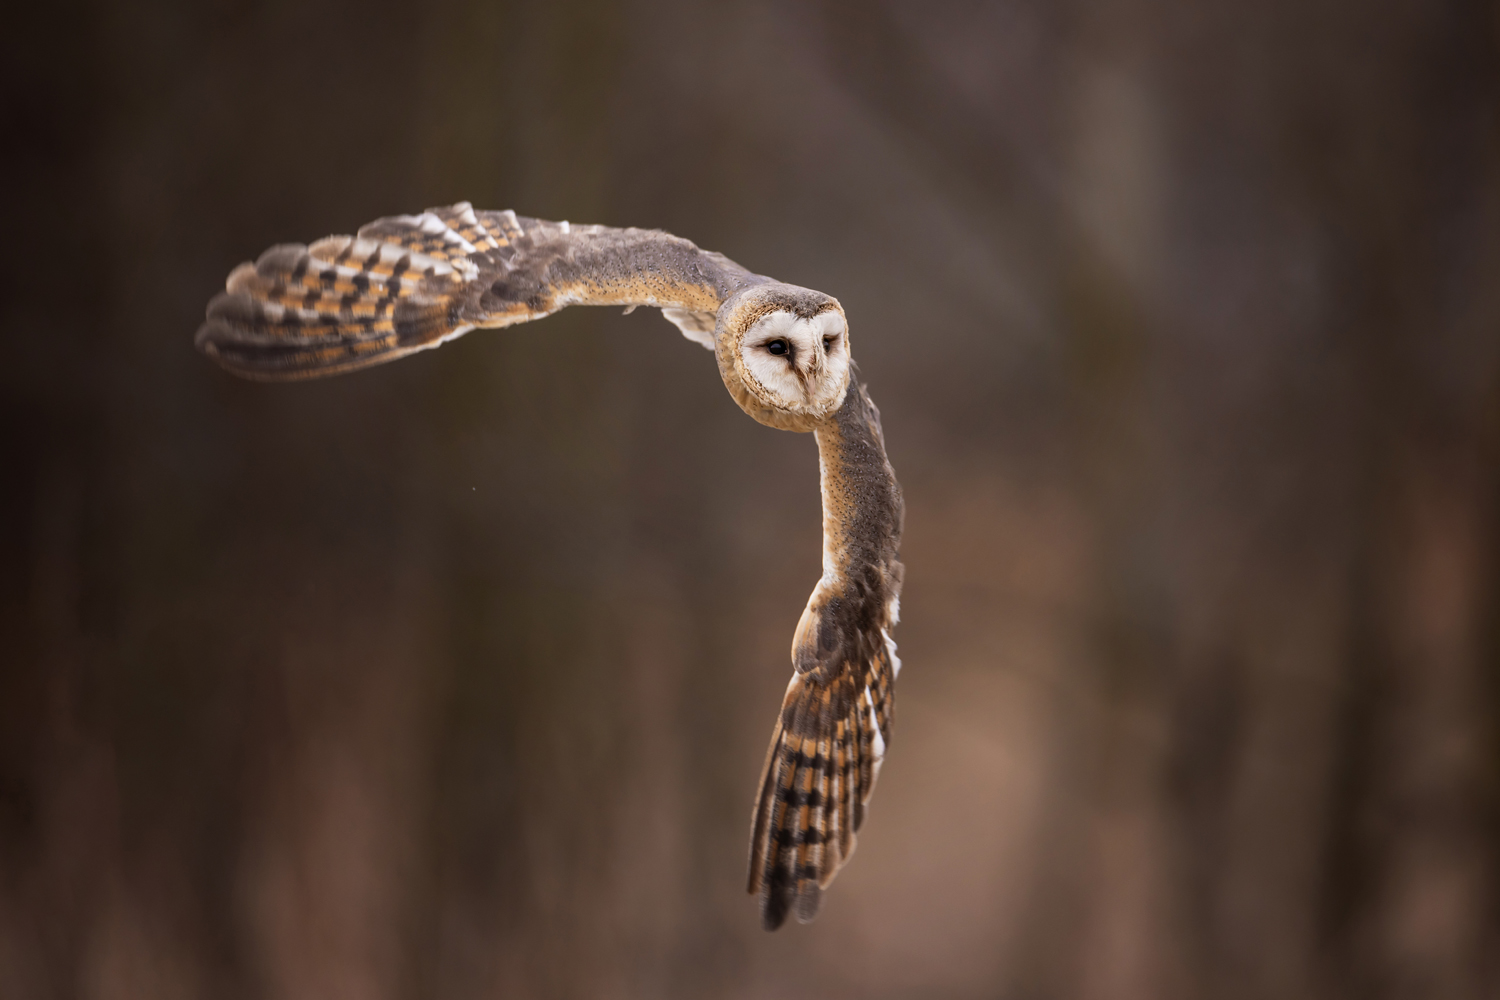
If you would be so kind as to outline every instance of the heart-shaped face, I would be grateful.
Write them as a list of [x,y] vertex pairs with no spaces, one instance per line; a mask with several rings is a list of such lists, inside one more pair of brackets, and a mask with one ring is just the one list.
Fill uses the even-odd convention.
[[789,430],[810,431],[834,413],[844,401],[853,369],[846,315],[838,301],[824,293],[778,282],[761,282],[732,295],[719,310],[714,346],[726,387],[745,412],[764,424]]
[[745,333],[740,348],[743,370],[753,379],[768,405],[791,412],[821,415],[831,411],[842,397],[848,381],[849,357],[846,322],[840,310],[832,308],[808,319],[784,310],[774,310],[761,315]]

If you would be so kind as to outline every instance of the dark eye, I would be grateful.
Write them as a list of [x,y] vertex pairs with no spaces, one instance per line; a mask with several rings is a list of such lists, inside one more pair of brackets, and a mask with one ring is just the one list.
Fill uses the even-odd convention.
[[825,348],[825,352],[831,351],[834,346],[837,342],[837,336],[826,336],[823,340],[823,344]]
[[782,339],[778,339],[772,341],[767,344],[767,348],[770,353],[775,356],[782,356],[787,354],[789,350],[789,345],[787,341]]

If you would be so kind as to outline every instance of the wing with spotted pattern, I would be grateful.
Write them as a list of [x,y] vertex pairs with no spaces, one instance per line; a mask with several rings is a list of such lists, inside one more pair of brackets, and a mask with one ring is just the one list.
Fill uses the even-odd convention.
[[569,305],[659,306],[690,338],[712,345],[713,315],[730,292],[758,278],[721,255],[703,251],[690,242],[660,231],[571,225],[517,216],[512,211],[477,211],[462,203],[413,215],[387,217],[366,225],[354,236],[331,236],[309,246],[280,244],[230,273],[225,292],[213,299],[195,341],[200,349],[235,374],[258,379],[296,379],[346,372],[429,348],[476,328],[502,327],[541,318]]

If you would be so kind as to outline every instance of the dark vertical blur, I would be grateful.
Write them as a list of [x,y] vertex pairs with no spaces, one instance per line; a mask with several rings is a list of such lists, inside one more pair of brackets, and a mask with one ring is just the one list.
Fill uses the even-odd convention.
[[[1500,493],[1500,18],[1491,4],[1410,0],[826,3],[202,4],[50,5],[4,38],[5,238],[0,244],[0,995],[7,998],[804,997],[1490,997],[1500,990]],[[461,200],[548,218],[668,228],[763,272],[839,295],[908,500],[898,733],[858,849],[814,924],[765,935],[741,883],[751,792],[786,676],[791,632],[820,567],[814,444],[748,421],[723,392],[711,358],[652,312],[577,311],[332,382],[273,386],[236,382],[192,353],[191,334],[229,269],[273,243],[348,231],[377,216]]]

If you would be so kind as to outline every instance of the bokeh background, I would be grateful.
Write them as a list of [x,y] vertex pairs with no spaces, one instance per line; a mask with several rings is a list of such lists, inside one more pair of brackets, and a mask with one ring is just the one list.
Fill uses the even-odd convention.
[[[889,2],[201,3],[37,4],[3,38],[4,213],[0,449],[0,994],[7,998],[911,998],[1494,997],[1500,994],[1500,17],[1494,4],[1453,0],[1037,0]],[[814,923],[765,934],[742,883],[751,796],[789,667],[789,636],[820,569],[815,442],[750,422],[723,392],[711,357],[651,311],[579,310],[326,383],[257,386],[223,375],[190,348],[206,302],[233,266],[273,243],[351,231],[370,218],[460,200],[552,219],[668,228],[763,272],[839,296],[909,505],[897,734],[859,846]]]

